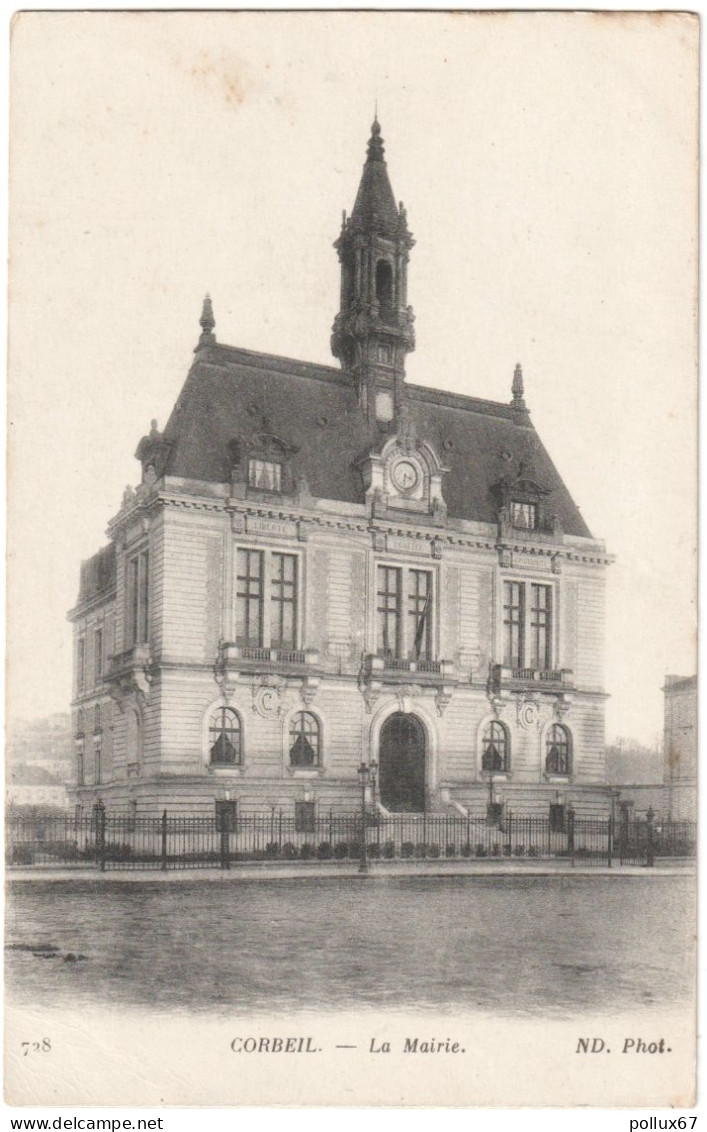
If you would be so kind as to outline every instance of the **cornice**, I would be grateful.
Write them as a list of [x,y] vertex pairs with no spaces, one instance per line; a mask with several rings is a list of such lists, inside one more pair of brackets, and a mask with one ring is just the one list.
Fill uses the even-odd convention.
[[83,602],[79,602],[66,613],[67,621],[74,622],[85,616],[97,608],[106,604],[110,601],[115,600],[117,591],[115,586],[108,590],[104,591]]
[[615,557],[597,548],[596,543],[584,550],[574,543],[570,548],[564,541],[552,540],[542,543],[519,537],[499,539],[497,524],[488,524],[488,534],[466,532],[454,527],[455,520],[448,518],[444,527],[428,525],[426,516],[369,517],[363,514],[359,516],[335,513],[336,500],[328,501],[333,509],[325,511],[295,504],[276,505],[227,497],[203,496],[188,494],[166,488],[153,487],[150,492],[119,513],[109,526],[109,534],[113,539],[138,519],[159,508],[169,508],[185,512],[250,516],[255,518],[303,524],[306,529],[337,530],[359,533],[373,532],[446,546],[450,549],[474,549],[497,553],[503,550],[597,567],[613,564]]

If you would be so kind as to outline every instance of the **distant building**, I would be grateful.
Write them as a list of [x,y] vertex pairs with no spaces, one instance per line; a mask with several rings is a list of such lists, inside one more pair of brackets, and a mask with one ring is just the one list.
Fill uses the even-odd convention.
[[581,814],[607,814],[610,804],[604,766],[604,584],[608,556],[603,542],[593,537],[531,423],[519,364],[513,376],[509,404],[407,384],[404,359],[415,347],[414,316],[408,301],[408,266],[413,243],[405,211],[392,194],[378,121],[374,123],[356,202],[336,241],[342,277],[331,344],[339,369],[218,344],[211,301],[205,300],[193,365],[163,433],[154,425],[137,447],[143,482],[128,490],[109,528],[110,544],[82,566],[79,597],[73,611],[76,798],[87,807],[100,797],[113,811],[209,811],[226,799],[246,810],[353,811],[359,803],[359,764],[378,764],[377,804],[386,811],[485,814],[488,805],[537,815],[570,803]]
[[694,818],[696,811],[697,757],[698,730],[697,719],[697,676],[683,677],[669,674],[666,678],[664,689],[664,781],[668,787],[669,797],[668,803],[670,816],[674,818]]
[[67,784],[57,778],[42,766],[34,766],[29,763],[10,768],[7,778],[6,793],[6,803],[8,808],[13,809],[36,807],[66,810],[69,803]]
[[68,713],[58,713],[51,716],[15,724],[8,728],[6,766],[6,803],[12,807],[40,806],[65,809],[68,804],[67,786],[75,784],[74,740],[71,729],[71,719]]

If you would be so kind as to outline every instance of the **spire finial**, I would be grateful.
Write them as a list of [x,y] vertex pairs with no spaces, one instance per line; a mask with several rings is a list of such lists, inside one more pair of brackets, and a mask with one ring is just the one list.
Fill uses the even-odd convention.
[[523,371],[520,363],[516,363],[512,383],[512,402],[514,408],[525,409]]
[[377,116],[377,108],[376,113],[371,129],[371,136],[368,143],[367,158],[368,163],[377,161],[384,162],[384,145],[381,136],[381,128]]
[[211,298],[208,292],[203,301],[201,317],[199,321],[202,329],[199,341],[199,346],[207,344],[212,344],[217,341],[214,334],[215,322]]

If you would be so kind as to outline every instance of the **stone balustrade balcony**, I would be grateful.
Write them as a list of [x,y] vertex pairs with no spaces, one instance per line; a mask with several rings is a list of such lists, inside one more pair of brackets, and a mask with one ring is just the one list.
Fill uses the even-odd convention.
[[300,649],[250,645],[244,645],[227,642],[220,646],[218,665],[233,669],[256,669],[263,671],[289,669],[316,668],[319,664],[319,653],[317,649],[310,648]]
[[433,660],[401,658],[374,654],[365,654],[363,662],[363,673],[365,678],[388,683],[403,683],[432,684],[436,685],[456,680],[457,674],[454,662],[447,660]]
[[126,671],[136,668],[145,668],[151,664],[151,651],[149,643],[140,643],[120,653],[114,654],[109,658],[109,665],[108,672],[109,676],[114,676]]
[[571,691],[574,687],[573,670],[567,669],[540,669],[532,667],[516,667],[497,664],[492,667],[492,684],[495,691],[503,689],[532,689],[538,691]]

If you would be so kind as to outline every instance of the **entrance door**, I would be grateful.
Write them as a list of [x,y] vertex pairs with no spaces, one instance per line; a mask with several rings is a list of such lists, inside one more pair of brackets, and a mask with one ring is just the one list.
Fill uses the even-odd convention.
[[388,717],[381,730],[379,745],[379,775],[381,804],[391,812],[425,812],[425,734],[422,724],[415,716],[399,712]]

